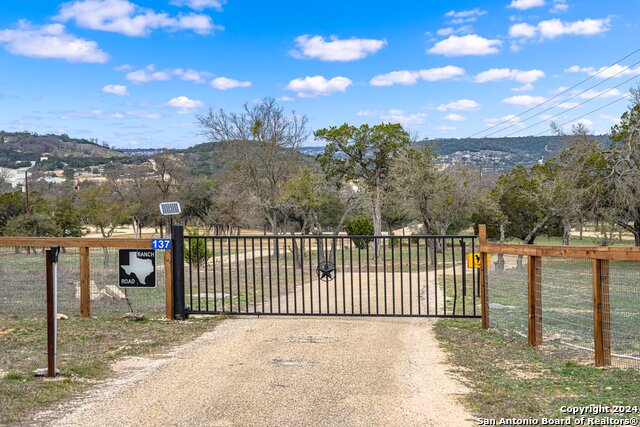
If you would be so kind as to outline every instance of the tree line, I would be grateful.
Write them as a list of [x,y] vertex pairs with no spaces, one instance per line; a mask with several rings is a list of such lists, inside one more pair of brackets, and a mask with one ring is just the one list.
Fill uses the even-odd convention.
[[[601,230],[621,229],[633,234],[635,245],[640,247],[640,90],[633,89],[630,106],[609,134],[610,144],[603,145],[602,138],[594,138],[584,126],[575,126],[558,155],[532,167],[519,166],[500,176],[493,188],[481,186],[475,173],[464,166],[439,164],[433,145],[410,134],[399,124],[390,123],[334,126],[309,132],[307,116],[285,110],[273,99],[267,98],[256,104],[245,104],[239,113],[212,109],[197,118],[206,139],[215,149],[216,159],[223,167],[213,175],[202,176],[192,170],[196,162],[181,153],[166,151],[141,164],[110,163],[105,169],[102,182],[76,182],[72,176],[64,184],[48,184],[40,180],[31,184],[29,213],[25,216],[25,194],[20,191],[10,191],[0,178],[0,232],[5,235],[47,236],[81,236],[91,226],[109,238],[120,225],[131,225],[135,236],[141,236],[142,228],[151,227],[164,234],[167,226],[157,207],[160,202],[177,200],[184,206],[180,221],[213,234],[233,234],[243,228],[266,229],[273,234],[294,232],[308,234],[370,229],[375,236],[408,226],[417,234],[455,234],[477,223],[487,223],[490,237],[503,240],[516,238],[529,245],[540,235],[561,236],[564,244],[570,244],[571,230],[587,223],[597,223]],[[311,137],[326,147],[315,159],[300,153],[298,148]],[[604,234],[601,244],[611,244],[611,234]]]

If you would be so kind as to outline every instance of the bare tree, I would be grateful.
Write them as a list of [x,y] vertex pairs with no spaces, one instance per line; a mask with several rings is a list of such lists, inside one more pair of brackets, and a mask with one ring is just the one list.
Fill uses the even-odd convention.
[[273,234],[278,234],[278,218],[282,215],[281,207],[282,195],[285,184],[298,166],[297,158],[299,154],[296,150],[309,135],[306,129],[307,119],[305,115],[297,115],[294,110],[289,114],[272,98],[266,98],[254,106],[245,102],[242,113],[228,113],[221,109],[217,111],[210,109],[207,115],[199,115],[197,118],[204,130],[204,134],[210,142],[223,143],[227,145],[226,154],[231,176],[239,183],[244,192],[243,196],[253,202],[262,212],[266,220],[270,223]]

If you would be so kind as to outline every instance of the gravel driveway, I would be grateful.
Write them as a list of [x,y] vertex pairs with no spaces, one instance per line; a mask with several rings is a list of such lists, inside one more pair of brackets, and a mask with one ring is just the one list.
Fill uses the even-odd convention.
[[466,391],[447,371],[443,354],[434,338],[431,319],[381,318],[245,317],[225,320],[214,330],[168,354],[148,359],[134,358],[117,363],[113,368],[120,372],[116,379],[103,383],[85,395],[49,413],[41,414],[34,422],[39,425],[66,426],[347,426],[471,426],[471,417],[456,400],[456,396]]

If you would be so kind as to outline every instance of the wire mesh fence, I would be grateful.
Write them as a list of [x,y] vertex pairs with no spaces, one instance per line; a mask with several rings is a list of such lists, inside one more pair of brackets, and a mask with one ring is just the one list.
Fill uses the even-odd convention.
[[589,363],[593,361],[594,345],[593,288],[592,263],[590,259],[576,259],[544,257],[542,263],[542,320],[543,342],[547,344],[556,344],[564,346],[567,356]]
[[634,367],[640,370],[640,262],[630,261],[611,261],[609,265],[609,288],[610,320],[608,326],[611,337],[611,357],[613,365],[624,367]]
[[526,341],[528,324],[527,319],[528,302],[527,293],[527,275],[528,261],[527,257],[521,257],[514,255],[491,254],[492,264],[489,271],[488,290],[490,321],[491,327],[508,335],[518,337]]
[[[542,319],[541,323],[543,343],[549,351],[560,351],[564,357],[586,363],[593,363],[595,350],[594,339],[594,282],[592,260],[560,257],[542,257],[542,267],[536,272],[541,282]],[[610,343],[611,365],[622,368],[640,368],[640,261],[609,261],[603,273],[603,312],[607,314],[603,318],[604,339]],[[488,281],[489,315],[491,328],[507,335],[519,337],[526,341],[528,334],[528,256],[492,254]]]
[[[165,304],[165,275],[161,252],[156,261],[157,280],[155,289],[123,289],[118,287],[118,248],[90,248],[89,255],[91,316],[117,316],[131,312],[155,318],[164,316]],[[0,247],[0,315],[19,317],[42,317],[46,315],[45,259],[44,248]],[[80,316],[80,252],[78,248],[67,248],[59,255],[58,266],[58,312],[70,316]]]

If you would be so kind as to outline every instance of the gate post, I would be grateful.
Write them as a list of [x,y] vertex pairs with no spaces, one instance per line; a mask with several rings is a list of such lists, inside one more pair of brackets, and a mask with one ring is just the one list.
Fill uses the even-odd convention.
[[173,297],[173,311],[175,319],[186,320],[185,303],[184,278],[184,230],[183,225],[179,224],[172,225],[172,241],[173,249],[172,253],[173,257],[172,264],[173,269],[172,273]]
[[479,224],[478,226],[479,248],[481,260],[480,275],[480,291],[481,307],[482,329],[489,329],[489,304],[487,280],[488,273],[487,269],[488,265],[487,254],[483,250],[482,246],[487,244],[486,225],[484,224]]
[[542,291],[541,276],[542,260],[540,256],[528,256],[528,341],[530,346],[536,346],[542,344]]
[[609,260],[592,259],[593,283],[594,330],[595,366],[609,366],[611,362],[610,331],[610,315],[609,292]]

